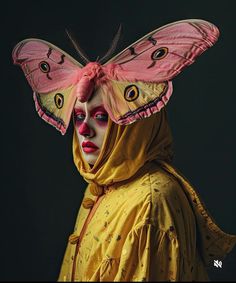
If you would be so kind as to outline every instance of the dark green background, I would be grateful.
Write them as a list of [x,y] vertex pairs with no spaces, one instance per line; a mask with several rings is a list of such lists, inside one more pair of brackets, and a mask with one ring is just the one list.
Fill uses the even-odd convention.
[[[68,52],[77,59],[76,54],[65,32],[65,28],[72,30],[79,40],[80,44],[93,60],[105,53],[120,23],[123,25],[123,34],[117,52],[121,50],[150,31],[170,22],[184,19],[199,18],[207,20],[218,26],[222,35],[216,45],[200,56],[195,63],[186,69],[174,79],[174,92],[168,106],[169,119],[173,132],[175,153],[174,164],[194,185],[202,197],[208,209],[224,232],[236,234],[235,177],[236,158],[235,153],[235,77],[235,12],[234,1],[133,1],[103,1],[32,1],[27,3],[20,1],[6,1],[1,10],[1,42],[0,46],[1,70],[1,132],[2,152],[1,164],[1,247],[0,280],[32,281],[56,281],[69,234],[71,233],[86,183],[80,176],[73,163],[71,146],[72,138],[72,124],[64,137],[59,132],[42,120],[36,113],[31,90],[20,68],[12,64],[11,53],[14,46],[23,39],[33,37],[47,40]],[[209,273],[212,280],[236,280],[236,253],[235,249],[224,259],[222,270],[211,266]]]

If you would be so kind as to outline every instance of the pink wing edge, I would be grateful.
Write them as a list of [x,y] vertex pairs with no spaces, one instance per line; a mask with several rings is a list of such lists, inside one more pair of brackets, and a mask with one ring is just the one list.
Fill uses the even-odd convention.
[[64,121],[57,121],[53,119],[53,118],[46,114],[46,112],[42,110],[42,108],[38,101],[36,92],[33,93],[33,98],[35,103],[35,107],[38,114],[42,119],[48,123],[53,126],[59,131],[60,131],[63,136],[66,132],[68,126],[65,125]]

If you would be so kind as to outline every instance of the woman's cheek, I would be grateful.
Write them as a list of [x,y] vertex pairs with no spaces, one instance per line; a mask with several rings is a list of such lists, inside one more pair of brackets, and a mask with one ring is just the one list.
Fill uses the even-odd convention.
[[81,128],[82,122],[80,121],[76,121],[75,124],[76,129],[79,130],[80,126]]
[[102,121],[96,120],[97,125],[103,128],[106,128],[108,124],[108,121]]

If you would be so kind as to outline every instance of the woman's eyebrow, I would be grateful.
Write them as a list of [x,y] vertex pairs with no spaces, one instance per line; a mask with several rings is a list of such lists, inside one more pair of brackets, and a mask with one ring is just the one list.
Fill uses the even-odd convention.
[[91,108],[90,115],[92,116],[93,115],[98,111],[106,112],[106,111],[103,105],[97,105],[99,106],[95,106],[92,110]]
[[[100,105],[95,106],[90,110],[90,114],[91,116],[93,115],[98,111],[107,112],[104,107],[105,106],[98,104]],[[85,109],[84,109],[79,106],[77,108],[75,105],[74,110],[76,112],[85,112]]]
[[78,111],[85,112],[84,109],[80,108],[82,107],[76,107],[75,105],[74,110],[76,112],[80,112]]

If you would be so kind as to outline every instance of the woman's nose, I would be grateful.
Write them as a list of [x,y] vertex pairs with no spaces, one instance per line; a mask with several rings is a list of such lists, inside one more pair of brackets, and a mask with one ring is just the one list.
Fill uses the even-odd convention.
[[79,134],[86,137],[93,137],[95,133],[93,129],[85,122],[83,122],[79,128]]

